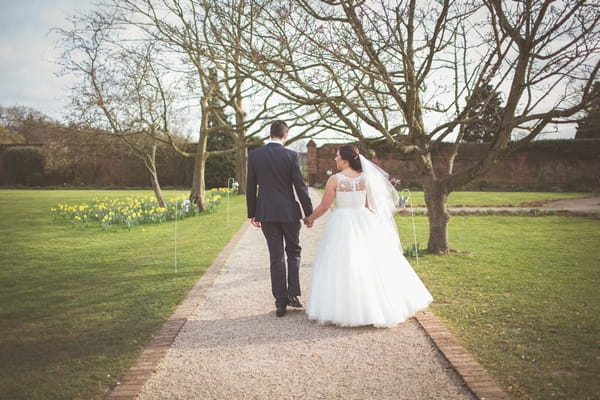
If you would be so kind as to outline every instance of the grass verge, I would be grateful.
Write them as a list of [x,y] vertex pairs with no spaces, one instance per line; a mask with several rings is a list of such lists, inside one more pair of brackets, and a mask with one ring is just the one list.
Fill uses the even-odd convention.
[[[471,191],[454,191],[448,196],[447,207],[464,207],[468,206],[475,207],[497,207],[504,206],[508,207],[525,206],[542,203],[554,200],[558,200],[574,198],[593,197],[593,193],[569,193],[547,192],[493,192]],[[423,207],[425,206],[424,196],[422,191],[410,192],[414,206]]]
[[[600,356],[598,336],[600,329],[600,297],[598,291],[600,280],[600,263],[596,246],[600,241],[600,221],[582,218],[550,216],[537,218],[487,216],[467,217],[452,217],[449,227],[450,244],[453,248],[470,251],[441,256],[426,255],[420,258],[418,268],[413,257],[409,259],[434,296],[433,311],[465,347],[515,399],[597,399],[600,392]],[[404,246],[411,245],[413,236],[411,218],[404,216],[397,219]],[[428,229],[426,217],[415,217],[418,243],[426,244]]]
[[[96,197],[120,198],[145,193],[138,191],[81,191],[1,190],[0,195],[0,231],[2,235],[0,267],[0,399],[54,399],[101,398],[107,389],[128,369],[153,333],[167,318],[245,220],[244,196],[231,196],[230,201],[230,225],[227,224],[227,198],[223,199],[217,210],[211,213],[179,221],[177,225],[177,273],[174,261],[174,222],[104,232],[98,227],[78,228],[67,222],[53,219],[50,209],[60,203],[76,203],[90,201]],[[165,191],[166,198],[182,193],[178,191]]]

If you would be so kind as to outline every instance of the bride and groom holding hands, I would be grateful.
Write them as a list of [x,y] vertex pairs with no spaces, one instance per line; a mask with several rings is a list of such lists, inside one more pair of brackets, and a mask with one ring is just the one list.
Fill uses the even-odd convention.
[[388,175],[358,152],[354,146],[344,145],[338,149],[335,160],[338,171],[328,179],[321,202],[314,210],[304,180],[297,153],[283,147],[289,131],[285,121],[275,121],[270,128],[270,142],[251,152],[248,159],[247,200],[248,217],[253,225],[261,229],[265,237],[270,257],[271,285],[278,317],[284,317],[288,307],[303,307],[298,298],[301,294],[299,274],[301,251],[299,236],[302,220],[309,229],[315,220],[327,212],[335,200],[336,205],[324,229],[313,265],[310,293],[306,310],[309,320],[341,326],[359,326],[394,327],[430,304],[432,297],[403,255],[402,248],[393,216],[396,206],[397,192],[388,180]]

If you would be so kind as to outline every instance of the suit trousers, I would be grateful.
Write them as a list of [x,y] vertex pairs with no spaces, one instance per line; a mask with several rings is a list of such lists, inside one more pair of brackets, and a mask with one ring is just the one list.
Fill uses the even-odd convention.
[[[288,296],[301,296],[299,276],[299,271],[301,256],[301,247],[299,243],[299,236],[301,221],[284,223],[274,222],[261,222],[262,231],[266,239],[270,257],[270,268],[272,291],[276,301],[276,306],[280,306],[287,305],[288,300]],[[286,269],[286,255],[287,257],[287,272]]]

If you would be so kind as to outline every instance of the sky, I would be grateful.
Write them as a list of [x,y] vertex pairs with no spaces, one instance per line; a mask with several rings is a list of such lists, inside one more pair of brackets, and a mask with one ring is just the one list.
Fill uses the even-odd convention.
[[[60,68],[57,62],[62,53],[57,43],[59,36],[51,31],[55,28],[71,28],[67,18],[79,11],[92,9],[98,0],[0,0],[0,105],[7,107],[14,106],[26,106],[36,109],[58,121],[65,121],[68,112],[69,78],[57,76]],[[574,125],[560,127],[561,132],[544,135],[544,138],[566,138],[574,136]]]
[[62,51],[57,46],[58,35],[50,32],[54,28],[68,28],[70,25],[66,18],[79,10],[90,9],[95,0],[0,0],[0,105],[7,107],[14,106],[25,106],[34,108],[57,120],[63,120],[66,113],[69,81],[56,75],[61,69],[56,63]]

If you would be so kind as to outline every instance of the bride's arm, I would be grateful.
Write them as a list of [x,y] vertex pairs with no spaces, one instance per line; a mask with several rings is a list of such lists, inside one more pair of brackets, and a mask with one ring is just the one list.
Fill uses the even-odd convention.
[[306,218],[306,223],[309,227],[313,224],[316,219],[320,217],[327,212],[331,206],[335,198],[335,195],[337,183],[337,179],[335,175],[332,175],[328,180],[325,188],[325,192],[319,205],[315,208],[310,216]]

